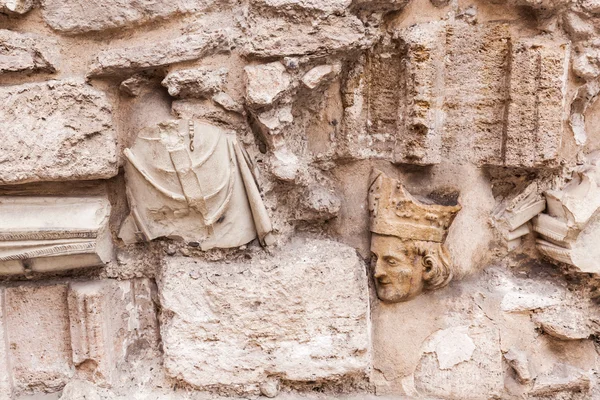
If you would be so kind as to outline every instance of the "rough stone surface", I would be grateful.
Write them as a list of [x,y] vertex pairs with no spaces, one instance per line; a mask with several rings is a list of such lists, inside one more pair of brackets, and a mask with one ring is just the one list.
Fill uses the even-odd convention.
[[0,131],[3,139],[0,145],[0,184],[45,181],[109,178],[117,174],[116,135],[113,126],[111,106],[105,94],[79,81],[65,80],[0,87],[0,97],[4,99],[4,106],[0,111]]
[[[366,373],[369,365],[369,333],[367,284],[364,266],[351,248],[327,241],[310,240],[305,242],[291,244],[269,260],[253,260],[249,263],[200,263],[184,258],[168,259],[159,282],[163,312],[161,330],[165,354],[165,366],[170,376],[180,379],[198,388],[208,388],[216,385],[232,388],[237,387],[246,392],[257,392],[258,386],[270,376],[297,382],[337,380],[347,375],[360,376]],[[311,277],[311,285],[305,285],[307,277]]]
[[226,40],[226,34],[222,32],[215,32],[184,35],[175,39],[161,41],[148,45],[111,49],[99,53],[92,63],[89,75],[94,76],[124,75],[151,68],[164,66],[175,63],[201,58],[222,45]]
[[246,77],[246,99],[251,106],[266,106],[271,104],[290,86],[291,82],[290,76],[286,71],[284,66],[279,62],[272,63],[254,66],[248,66],[244,69]]
[[22,72],[26,73],[37,72],[55,73],[58,67],[58,51],[56,42],[35,34],[25,34],[3,29],[0,32],[0,46],[2,46],[2,53],[0,53],[0,74],[12,72]]
[[80,0],[59,1],[55,0],[42,0],[42,13],[45,21],[51,28],[61,32],[74,34],[118,28],[139,24],[158,19],[162,19],[187,12],[210,5],[211,0],[198,2],[187,0],[164,1],[166,0],[153,1],[145,0],[133,2],[120,0],[111,0],[100,3],[92,3]]
[[550,373],[539,376],[536,380],[531,394],[537,396],[542,396],[555,395],[561,392],[587,392],[590,387],[590,378],[586,372],[577,368],[564,364],[556,364]]
[[24,14],[31,10],[35,3],[35,0],[0,0],[0,12],[11,14]]
[[174,97],[204,97],[213,94],[222,90],[225,84],[228,72],[226,68],[214,69],[205,67],[199,68],[173,71],[168,74],[162,82],[163,86],[167,87],[170,95]]

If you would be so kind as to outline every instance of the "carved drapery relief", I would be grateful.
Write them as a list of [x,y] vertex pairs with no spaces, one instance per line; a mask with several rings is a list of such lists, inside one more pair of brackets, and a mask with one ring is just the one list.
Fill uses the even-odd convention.
[[22,274],[27,271],[46,272],[103,265],[112,259],[113,249],[108,224],[110,212],[110,204],[106,198],[98,197],[29,197],[5,196],[0,198],[0,220],[2,224],[0,228],[0,275]]
[[370,229],[372,233],[371,246],[373,271],[377,295],[382,302],[394,303],[408,300],[427,290],[434,290],[448,284],[453,277],[452,264],[444,242],[448,230],[456,215],[462,209],[460,205],[446,206],[419,201],[414,197],[396,180],[390,178],[380,171],[374,170],[369,192]]
[[203,250],[216,247],[227,248],[240,246],[253,240],[258,234],[261,243],[269,245],[272,240],[270,220],[260,195],[256,179],[256,171],[249,156],[238,143],[234,135],[206,122],[187,120],[175,120],[165,122],[141,131],[133,146],[125,151],[127,162],[125,169],[128,196],[131,212],[121,228],[120,237],[127,243],[152,240],[158,237],[177,237],[192,242],[198,242]]
[[539,235],[536,244],[539,251],[551,259],[574,266],[582,272],[595,273],[600,273],[600,267],[598,261],[600,257],[600,219],[598,213],[600,206],[600,154],[596,153],[587,158],[586,163],[575,170],[573,174],[573,178],[562,190],[550,190],[545,192],[547,207],[546,213],[538,215],[534,220],[534,229]]

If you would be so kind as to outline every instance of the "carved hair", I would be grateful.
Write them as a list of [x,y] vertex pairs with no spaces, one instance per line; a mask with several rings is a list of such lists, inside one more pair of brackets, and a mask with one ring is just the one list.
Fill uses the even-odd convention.
[[415,246],[419,255],[421,256],[421,263],[424,269],[423,273],[424,289],[428,291],[439,289],[447,285],[453,279],[453,267],[446,247],[442,243],[423,241],[416,241]]

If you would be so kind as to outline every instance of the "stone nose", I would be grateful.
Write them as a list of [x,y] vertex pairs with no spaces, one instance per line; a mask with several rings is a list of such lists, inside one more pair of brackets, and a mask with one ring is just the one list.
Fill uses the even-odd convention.
[[386,273],[384,268],[383,267],[381,259],[378,259],[375,264],[374,273],[374,278],[377,279],[386,276]]

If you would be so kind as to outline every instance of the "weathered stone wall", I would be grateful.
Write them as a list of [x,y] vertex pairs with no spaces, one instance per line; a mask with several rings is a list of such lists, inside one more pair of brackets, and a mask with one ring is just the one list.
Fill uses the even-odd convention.
[[599,323],[600,163],[600,2],[595,0],[0,0],[0,400],[51,399],[125,399],[310,398],[523,399],[600,399]]

